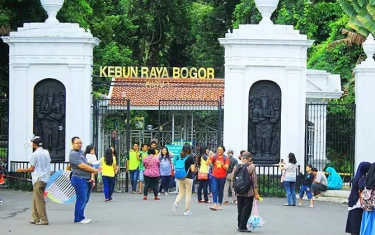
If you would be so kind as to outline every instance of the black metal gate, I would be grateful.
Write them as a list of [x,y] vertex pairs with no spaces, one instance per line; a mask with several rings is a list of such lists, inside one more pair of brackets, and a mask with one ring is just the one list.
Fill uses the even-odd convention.
[[128,158],[130,147],[130,101],[126,99],[94,99],[93,106],[93,141],[98,159],[104,156],[105,150],[111,146],[115,148],[116,152],[116,160],[120,170],[118,174],[117,174],[115,187],[117,191],[128,191],[128,176],[126,173],[126,162]]
[[8,147],[9,119],[9,100],[6,98],[0,98],[0,158],[3,162],[8,163],[9,159],[8,158]]
[[354,172],[355,137],[355,104],[350,104],[313,103],[309,104],[306,104],[306,108],[305,153],[305,164],[311,164],[321,170],[323,170],[329,166],[335,168],[337,172],[349,181]]
[[158,138],[159,146],[172,145],[181,145],[186,142],[191,143],[195,152],[199,151],[201,145],[207,145],[211,150],[215,150],[217,146],[222,144],[223,134],[223,117],[222,96],[217,100],[159,100],[159,115]]

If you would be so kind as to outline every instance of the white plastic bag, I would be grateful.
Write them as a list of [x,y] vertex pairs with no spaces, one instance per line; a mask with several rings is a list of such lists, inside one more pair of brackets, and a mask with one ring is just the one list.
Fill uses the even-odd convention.
[[253,229],[262,227],[265,222],[259,215],[257,204],[257,200],[254,200],[253,210],[251,215],[249,219],[248,218],[247,228],[248,230],[252,230]]

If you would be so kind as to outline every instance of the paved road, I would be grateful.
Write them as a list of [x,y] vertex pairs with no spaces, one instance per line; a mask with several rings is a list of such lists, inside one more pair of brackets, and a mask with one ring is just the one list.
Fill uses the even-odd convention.
[[[93,193],[90,201],[86,210],[86,217],[92,219],[92,223],[87,225],[73,223],[73,212],[74,204],[62,205],[47,201],[47,212],[51,224],[47,226],[39,226],[28,224],[30,217],[31,192],[25,192],[0,189],[0,195],[3,200],[3,204],[0,208],[0,235],[7,235],[32,234],[45,235],[108,234],[164,235],[175,234],[181,235],[202,234],[208,235],[212,234],[219,235],[224,234],[229,235],[241,234],[236,231],[237,227],[236,216],[236,206],[232,205],[224,206],[223,210],[215,212],[208,209],[209,204],[198,204],[195,196],[191,206],[192,216],[184,216],[182,202],[174,215],[171,211],[171,206],[175,197],[175,193],[168,196],[162,195],[160,201],[149,200],[144,202],[141,195],[122,193],[114,193],[114,202],[104,203],[103,193]],[[340,204],[317,202],[315,208],[311,209],[306,202],[304,207],[283,207],[284,199],[274,198],[265,198],[263,202],[259,204],[259,210],[262,217],[266,222],[263,228],[257,229],[251,234],[275,234],[296,235],[343,234],[347,212],[347,206]]]

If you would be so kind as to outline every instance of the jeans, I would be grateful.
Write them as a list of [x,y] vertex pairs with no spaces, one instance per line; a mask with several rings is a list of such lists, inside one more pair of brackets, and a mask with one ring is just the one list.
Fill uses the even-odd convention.
[[214,204],[218,204],[216,203],[222,204],[224,191],[224,187],[226,180],[226,178],[217,178],[212,176],[211,181],[212,192],[213,202]]
[[165,193],[168,193],[169,184],[171,176],[161,176],[161,183],[159,188],[159,192],[162,192],[163,189]]
[[283,182],[284,186],[287,196],[288,203],[289,205],[296,204],[296,193],[295,188],[296,182],[286,181]]
[[74,215],[74,222],[79,222],[85,219],[84,212],[86,205],[88,202],[90,197],[91,189],[91,184],[88,179],[79,178],[79,177],[72,176],[71,181],[72,184],[75,189],[76,195],[76,199]]
[[252,211],[254,197],[247,197],[237,196],[237,203],[238,219],[237,217],[238,223],[238,228],[242,230],[247,230],[247,223]]
[[135,192],[137,187],[137,183],[139,172],[139,170],[129,170],[130,174],[131,183],[132,187],[132,191]]
[[105,199],[111,200],[112,199],[112,195],[114,191],[115,177],[103,176],[102,175],[103,185]]
[[209,201],[208,196],[208,187],[209,181],[207,180],[201,180],[199,181],[198,194],[198,201],[201,201],[202,199],[202,190],[203,188],[204,201],[207,202]]
[[300,193],[299,196],[302,200],[303,197],[305,192],[306,192],[306,194],[309,200],[312,199],[312,190],[310,186],[308,185],[301,185],[300,189]]

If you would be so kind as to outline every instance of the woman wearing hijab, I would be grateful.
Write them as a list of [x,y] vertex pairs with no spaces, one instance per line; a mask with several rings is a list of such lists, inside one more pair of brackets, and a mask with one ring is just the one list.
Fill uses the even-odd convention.
[[348,200],[348,210],[349,210],[347,219],[346,228],[345,232],[354,235],[359,235],[360,231],[363,210],[362,210],[359,198],[359,192],[361,188],[364,188],[365,182],[365,177],[370,168],[371,163],[367,162],[361,162],[358,167],[354,178],[352,182],[352,186],[350,194]]
[[325,171],[329,173],[328,179],[328,189],[335,190],[341,189],[343,184],[342,178],[340,176],[333,167],[328,167]]
[[[375,234],[375,210],[373,209],[372,211],[368,211],[364,210],[362,217],[360,232],[360,235],[371,235]],[[372,163],[368,172],[365,178],[365,185],[366,189],[368,189],[375,190],[375,163]],[[359,189],[363,190],[363,187]]]

